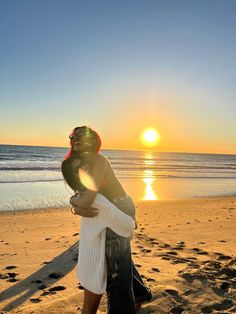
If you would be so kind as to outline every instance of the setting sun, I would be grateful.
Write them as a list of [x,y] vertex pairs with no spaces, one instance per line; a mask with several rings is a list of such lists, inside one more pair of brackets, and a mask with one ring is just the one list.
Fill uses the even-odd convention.
[[156,144],[160,137],[157,131],[153,128],[147,128],[149,129],[145,129],[142,134],[142,140],[144,144],[150,146],[154,146]]

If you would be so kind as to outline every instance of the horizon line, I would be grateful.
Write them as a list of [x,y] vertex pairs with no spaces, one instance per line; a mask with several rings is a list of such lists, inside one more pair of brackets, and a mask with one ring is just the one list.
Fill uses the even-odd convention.
[[[124,148],[103,148],[100,150],[111,150],[136,151],[148,152],[163,153],[171,153],[190,154],[202,154],[221,155],[236,155],[236,153],[221,153],[203,152],[195,152],[177,151],[178,152],[170,151],[159,151],[152,149],[136,149],[132,148],[128,149]],[[39,145],[19,144],[12,144],[0,143],[0,145],[4,146],[14,146],[33,147],[39,147],[56,148],[60,148],[69,149],[69,147],[61,146],[57,146]]]

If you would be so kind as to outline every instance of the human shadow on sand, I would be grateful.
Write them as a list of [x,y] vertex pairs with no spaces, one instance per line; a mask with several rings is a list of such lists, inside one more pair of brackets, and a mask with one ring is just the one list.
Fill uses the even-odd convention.
[[[8,312],[16,308],[22,304],[28,299],[35,294],[36,291],[41,290],[48,288],[71,271],[76,266],[78,253],[79,241],[78,241],[72,245],[72,246],[49,262],[45,262],[44,261],[45,265],[37,271],[26,278],[18,282],[13,286],[0,293],[0,302],[15,297],[12,301],[0,310]],[[51,288],[51,292],[66,289],[62,286],[61,286]],[[33,301],[38,299],[31,299],[33,303]]]

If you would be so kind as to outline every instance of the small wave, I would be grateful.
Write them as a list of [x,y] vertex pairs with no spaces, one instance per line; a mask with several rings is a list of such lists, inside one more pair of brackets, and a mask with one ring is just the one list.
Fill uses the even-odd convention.
[[134,178],[137,179],[151,178],[158,179],[182,179],[206,180],[210,179],[225,180],[235,180],[236,178],[236,176],[197,176],[179,175],[171,175],[153,174],[149,175],[133,173],[134,174],[126,173],[118,173],[116,174],[119,179],[125,178],[130,179]]
[[56,179],[33,179],[29,180],[31,179],[17,180],[11,180],[7,181],[7,180],[0,181],[0,184],[16,183],[27,183],[42,182],[53,182],[64,181],[64,179],[58,179],[54,178]]
[[56,171],[60,171],[60,168],[58,167],[50,167],[44,166],[46,167],[40,166],[42,167],[0,167],[0,171],[36,171],[47,170]]
[[236,173],[236,168],[232,167],[199,167],[201,166],[191,167],[192,166],[186,167],[177,166],[175,167],[171,166],[165,167],[167,166],[146,165],[138,166],[140,165],[133,165],[131,169],[131,167],[123,166],[115,166],[114,164],[113,168],[114,170],[133,171],[140,171],[149,169],[155,171],[163,171],[182,172],[194,172],[199,173],[197,172],[202,171],[206,172],[206,170],[211,171],[211,172],[214,170],[219,170],[214,172],[216,172],[216,173],[221,171],[232,171],[232,173]]

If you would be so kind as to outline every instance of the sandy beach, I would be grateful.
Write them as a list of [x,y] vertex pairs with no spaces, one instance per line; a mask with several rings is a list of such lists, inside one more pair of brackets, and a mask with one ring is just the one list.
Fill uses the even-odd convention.
[[[186,200],[162,201],[136,201],[138,226],[132,244],[133,259],[144,279],[151,287],[153,294],[153,300],[143,305],[142,313],[192,313],[236,313],[236,258],[235,254],[236,242],[236,197],[217,197]],[[0,289],[1,313],[79,313],[82,303],[83,291],[76,278],[76,268],[79,240],[79,217],[72,215],[69,208],[52,208],[27,211],[7,212],[0,212],[1,221],[0,240],[1,247],[0,254]],[[100,313],[106,313],[106,297],[104,294],[99,309]]]

